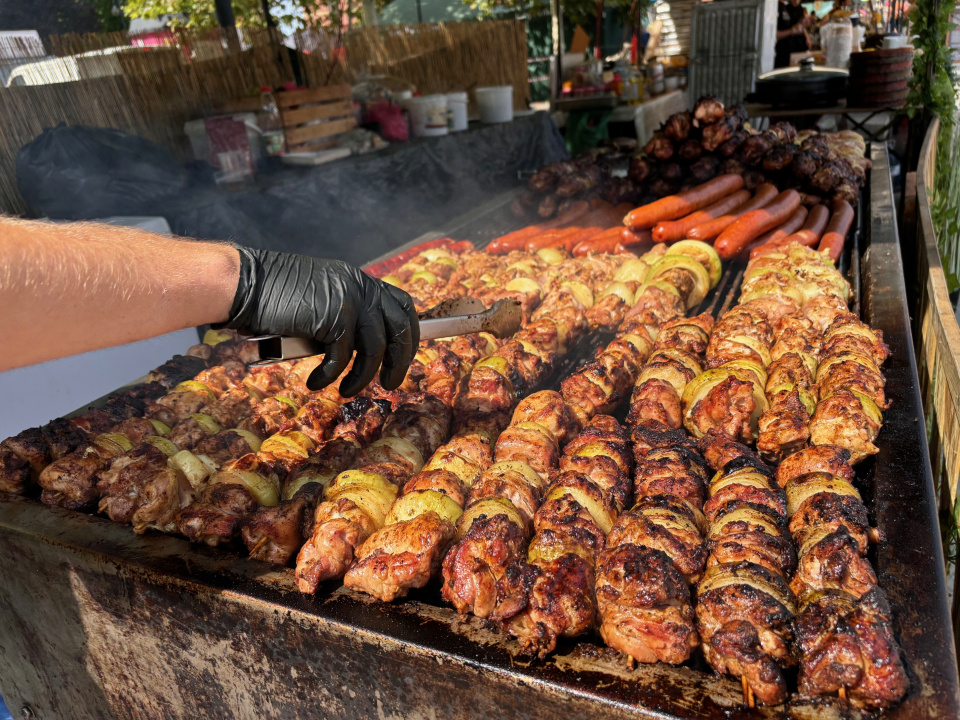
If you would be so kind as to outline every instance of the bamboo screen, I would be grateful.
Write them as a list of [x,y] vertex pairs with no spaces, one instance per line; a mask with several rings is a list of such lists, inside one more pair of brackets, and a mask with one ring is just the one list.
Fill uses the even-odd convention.
[[[293,52],[268,30],[240,30],[234,35],[219,30],[194,33],[180,32],[169,46],[147,49],[132,47],[126,33],[50,37],[42,49],[20,38],[0,43],[0,69],[7,86],[0,89],[0,213],[22,214],[27,210],[16,186],[15,160],[18,150],[46,129],[61,124],[118,128],[162,144],[182,160],[189,159],[189,144],[182,127],[186,121],[210,115],[229,100],[254,94],[262,86],[276,87],[296,79],[291,58]],[[395,87],[413,89],[424,94],[472,89],[484,85],[513,85],[515,106],[524,108],[529,97],[525,27],[522,21],[491,21],[368,28],[352,31],[342,38],[342,50],[335,49],[339,42],[318,30],[303,31],[294,36],[303,84],[309,87],[358,82],[372,76]]]

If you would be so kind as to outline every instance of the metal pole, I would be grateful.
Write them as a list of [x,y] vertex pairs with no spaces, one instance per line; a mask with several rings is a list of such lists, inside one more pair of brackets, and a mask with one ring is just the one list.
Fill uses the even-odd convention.
[[231,0],[215,0],[215,12],[219,26],[224,29],[228,47],[231,53],[235,54],[239,54],[242,50],[236,30],[236,21],[231,2]]
[[269,0],[261,0],[261,4],[265,22],[268,28],[276,28],[276,22],[272,16],[270,11]]
[[551,89],[553,98],[559,98],[562,87],[562,66],[563,44],[563,31],[562,8],[560,0],[550,0],[551,16],[552,54],[554,59],[555,73],[555,80]]
[[225,28],[232,28],[236,26],[235,15],[232,7],[231,0],[215,0],[215,13],[219,26]]
[[418,23],[422,24],[423,23],[421,3],[421,0],[416,0],[416,4],[417,12]]

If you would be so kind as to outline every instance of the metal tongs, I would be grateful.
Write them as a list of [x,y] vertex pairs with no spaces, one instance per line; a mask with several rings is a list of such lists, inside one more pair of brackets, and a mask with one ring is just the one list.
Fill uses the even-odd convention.
[[[515,333],[521,326],[521,311],[519,302],[512,299],[497,300],[488,310],[481,301],[474,298],[465,297],[446,300],[419,315],[420,340],[427,340],[458,336],[478,332],[488,332],[498,338],[506,338]],[[300,358],[324,354],[324,346],[314,340],[282,336],[264,336],[250,339],[258,343],[261,363]]]

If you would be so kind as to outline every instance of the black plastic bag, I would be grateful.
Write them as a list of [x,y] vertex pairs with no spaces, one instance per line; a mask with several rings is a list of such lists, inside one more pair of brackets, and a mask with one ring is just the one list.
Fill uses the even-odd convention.
[[16,165],[19,190],[35,215],[58,219],[79,220],[121,215],[163,215],[164,201],[182,191],[187,185],[187,175],[166,149],[147,140],[118,130],[78,126],[68,127],[62,124],[46,131],[18,151]]

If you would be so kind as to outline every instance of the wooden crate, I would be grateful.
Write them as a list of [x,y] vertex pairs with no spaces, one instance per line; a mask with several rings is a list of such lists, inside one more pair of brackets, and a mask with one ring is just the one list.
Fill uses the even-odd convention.
[[[333,145],[337,136],[356,127],[350,85],[337,85],[291,91],[281,91],[274,94],[280,111],[285,134],[288,152],[324,149]],[[260,96],[230,100],[217,106],[217,113],[260,112]]]
[[347,85],[339,85],[275,93],[283,122],[288,152],[294,152],[317,148],[318,143],[328,144],[332,138],[355,128],[357,124],[351,98],[351,87]]

